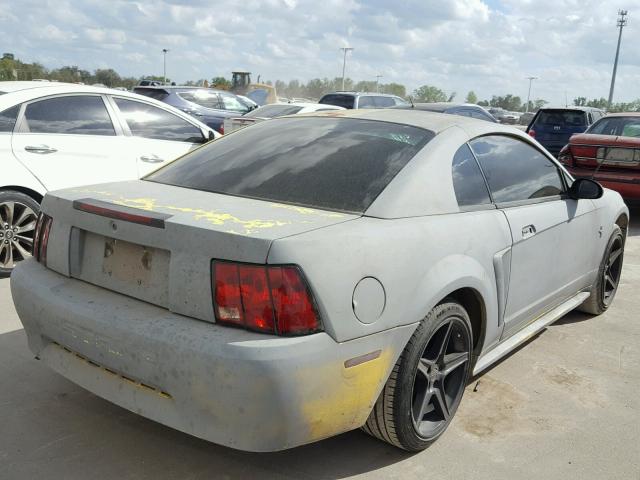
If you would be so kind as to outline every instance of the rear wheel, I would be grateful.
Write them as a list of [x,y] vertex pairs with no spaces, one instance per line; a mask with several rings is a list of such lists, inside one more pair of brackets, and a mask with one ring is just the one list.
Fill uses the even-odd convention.
[[445,431],[454,416],[465,389],[471,366],[472,338],[470,321],[466,310],[456,302],[448,301],[435,307],[419,325],[395,366],[363,429],[371,435],[405,450],[418,451],[425,449]]
[[39,205],[34,199],[20,192],[12,191],[1,191],[0,196],[0,274],[10,273],[16,263],[31,256],[33,245],[33,238],[39,209]]
[[618,288],[621,277],[623,262],[625,238],[619,226],[615,226],[606,248],[599,270],[597,279],[590,292],[590,297],[577,309],[590,314],[598,315],[607,310],[612,303]]

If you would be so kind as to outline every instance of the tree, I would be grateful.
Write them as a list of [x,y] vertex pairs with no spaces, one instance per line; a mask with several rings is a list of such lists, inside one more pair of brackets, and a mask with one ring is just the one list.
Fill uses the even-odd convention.
[[94,76],[95,83],[99,83],[104,85],[108,87],[112,87],[119,86],[121,82],[121,78],[115,70],[111,69],[99,69],[95,71]]
[[220,76],[218,76],[211,79],[211,87],[213,87],[224,90],[230,90],[232,86],[231,81],[230,81],[224,77]]
[[587,98],[585,97],[578,97],[573,100],[573,105],[576,106],[586,106],[587,100]]
[[415,101],[422,102],[430,103],[437,102],[443,102],[447,101],[447,96],[445,92],[438,88],[434,86],[424,85],[413,91],[413,96]]
[[508,94],[504,96],[493,96],[489,103],[491,107],[496,107],[504,109],[510,111],[519,111],[522,107],[522,105],[520,97]]
[[385,84],[380,87],[380,91],[384,93],[389,94],[395,95],[401,97],[406,97],[406,88],[404,85],[396,83],[388,83],[390,84]]
[[468,103],[473,104],[477,104],[478,102],[478,98],[474,91],[469,91],[465,99],[465,102]]

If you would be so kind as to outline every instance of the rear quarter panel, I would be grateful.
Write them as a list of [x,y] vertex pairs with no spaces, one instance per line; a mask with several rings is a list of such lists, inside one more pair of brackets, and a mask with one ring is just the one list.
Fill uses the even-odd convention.
[[[402,325],[417,324],[438,303],[450,293],[460,288],[471,287],[481,295],[485,304],[487,321],[485,348],[499,337],[497,290],[493,256],[511,245],[510,231],[504,215],[497,209],[481,211],[388,220],[368,217],[274,241],[268,257],[268,263],[295,263],[303,269],[316,298],[326,331],[339,342],[390,329]],[[366,324],[359,321],[353,311],[353,293],[356,285],[363,277],[374,277],[382,283],[385,291],[385,305],[382,314],[372,323]]]

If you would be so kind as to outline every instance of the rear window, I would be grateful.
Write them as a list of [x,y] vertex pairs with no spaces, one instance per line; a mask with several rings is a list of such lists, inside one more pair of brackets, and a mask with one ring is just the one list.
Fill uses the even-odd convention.
[[143,95],[157,100],[162,100],[170,94],[166,91],[161,89],[151,88],[134,88],[133,92],[137,94]]
[[541,110],[535,122],[536,125],[555,125],[581,127],[587,125],[585,112],[573,110]]
[[200,190],[323,209],[363,213],[394,177],[435,134],[428,130],[393,123],[354,119],[319,117],[303,118],[282,118],[260,123],[219,139],[175,161],[146,177],[146,180]]
[[618,136],[636,137],[640,137],[640,117],[608,117],[600,120],[595,123],[588,129],[586,133],[594,134]]
[[289,115],[298,113],[303,107],[291,105],[266,105],[252,111],[243,116],[250,117],[275,118],[275,117]]
[[327,104],[334,105],[349,109],[353,109],[354,105],[354,95],[334,94],[330,94],[326,95],[320,99],[319,103],[323,104]]
[[206,108],[218,109],[222,109],[223,107],[220,101],[218,94],[214,92],[209,92],[205,90],[196,90],[189,92],[179,92],[177,95],[185,100]]

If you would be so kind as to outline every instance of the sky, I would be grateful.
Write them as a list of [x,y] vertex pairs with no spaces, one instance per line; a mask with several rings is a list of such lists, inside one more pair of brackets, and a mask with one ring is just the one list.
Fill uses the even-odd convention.
[[356,80],[374,80],[380,74],[382,83],[399,82],[411,90],[423,84],[435,85],[448,93],[457,92],[456,100],[462,100],[471,89],[482,99],[510,93],[527,99],[528,76],[535,76],[531,96],[558,106],[577,97],[608,97],[617,38],[616,20],[618,8],[628,9],[628,26],[624,29],[614,101],[630,101],[640,97],[640,49],[633,47],[640,33],[640,0],[622,0],[618,3],[599,0],[241,0],[191,1],[61,0],[0,0],[0,30],[3,52],[11,52],[24,61],[41,63],[50,68],[74,64],[84,69],[113,68],[123,76],[162,75],[162,49],[167,47],[167,76],[178,82],[223,76],[229,78],[233,69],[245,69],[264,80],[307,80],[318,77],[341,77],[343,45],[355,48],[347,58],[347,76]]

